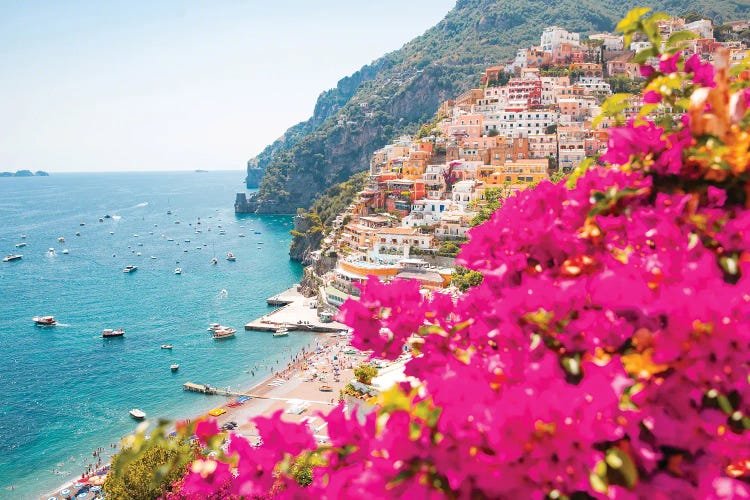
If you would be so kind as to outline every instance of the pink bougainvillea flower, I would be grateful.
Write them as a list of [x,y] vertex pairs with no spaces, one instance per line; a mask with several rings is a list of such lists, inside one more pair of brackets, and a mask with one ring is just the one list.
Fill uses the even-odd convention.
[[667,54],[663,54],[659,62],[659,71],[666,74],[673,73],[677,72],[677,62],[679,61],[681,53],[679,51],[670,56]]
[[697,84],[704,87],[715,87],[716,84],[714,80],[715,72],[713,65],[706,63],[702,63],[699,54],[694,54],[686,60],[684,68],[686,73],[693,73],[693,81]]
[[644,103],[651,104],[658,103],[662,101],[662,95],[656,91],[650,90],[644,94],[643,101]]

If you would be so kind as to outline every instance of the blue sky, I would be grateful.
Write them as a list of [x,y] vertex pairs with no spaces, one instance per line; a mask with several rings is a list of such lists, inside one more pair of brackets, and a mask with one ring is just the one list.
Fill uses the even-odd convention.
[[90,1],[72,0],[0,0],[0,170],[41,169],[53,172],[80,171],[238,169],[288,128],[311,115],[318,94],[386,52],[393,51],[440,20],[456,0],[278,0]]

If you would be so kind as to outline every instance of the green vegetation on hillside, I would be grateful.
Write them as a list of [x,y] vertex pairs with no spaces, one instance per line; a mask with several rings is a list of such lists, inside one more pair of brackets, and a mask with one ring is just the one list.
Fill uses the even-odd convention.
[[507,62],[518,49],[538,42],[542,28],[555,25],[583,33],[612,31],[616,23],[631,7],[652,5],[676,15],[697,11],[717,22],[746,17],[750,11],[750,3],[733,0],[667,0],[662,2],[635,0],[460,0],[442,21],[396,51],[389,53],[339,82],[337,87],[321,94],[312,118],[291,128],[257,157],[257,164],[266,171],[253,202],[259,212],[293,213],[297,208],[308,207],[319,193],[366,168],[371,154],[402,132],[416,133],[420,126],[431,120],[439,104],[478,84],[480,75],[487,66]]

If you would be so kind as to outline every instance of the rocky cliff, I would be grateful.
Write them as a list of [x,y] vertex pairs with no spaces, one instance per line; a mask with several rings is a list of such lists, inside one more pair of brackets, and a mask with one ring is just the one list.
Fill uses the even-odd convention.
[[557,25],[583,33],[611,31],[628,10],[636,6],[650,5],[673,14],[684,14],[691,11],[711,16],[716,21],[744,18],[750,13],[750,3],[731,0],[570,0],[460,0],[441,22],[400,49],[386,55],[339,82],[335,88],[321,94],[310,119],[294,126],[255,158],[254,165],[265,172],[258,191],[250,200],[247,210],[265,213],[294,213],[297,208],[309,206],[316,196],[330,186],[366,169],[370,154],[402,132],[412,132],[434,114],[439,103],[477,84],[480,72],[488,65],[501,63],[511,57],[517,48],[538,42],[543,26]]

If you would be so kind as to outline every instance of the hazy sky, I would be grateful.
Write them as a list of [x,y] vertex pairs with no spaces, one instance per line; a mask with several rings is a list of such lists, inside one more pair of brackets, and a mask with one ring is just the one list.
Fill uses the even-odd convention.
[[0,0],[0,170],[97,171],[136,170],[238,169],[292,125],[311,116],[319,92],[334,87],[337,81],[387,52],[395,50],[440,20],[456,0],[121,0]]

